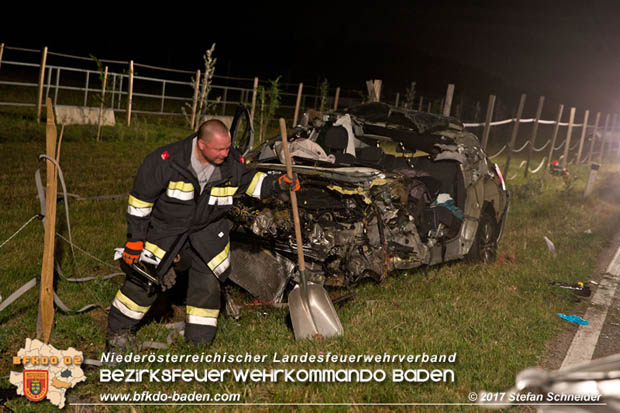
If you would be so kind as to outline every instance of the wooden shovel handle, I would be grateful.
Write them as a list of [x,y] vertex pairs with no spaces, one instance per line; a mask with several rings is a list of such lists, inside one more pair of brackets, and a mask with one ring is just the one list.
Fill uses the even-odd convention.
[[[299,268],[302,273],[305,269],[305,265],[303,253],[303,248],[300,223],[296,193],[292,190],[289,192],[293,214],[296,237],[297,249]],[[285,120],[280,117],[280,126],[286,169],[289,179],[293,180],[293,176],[291,160],[289,152]]]

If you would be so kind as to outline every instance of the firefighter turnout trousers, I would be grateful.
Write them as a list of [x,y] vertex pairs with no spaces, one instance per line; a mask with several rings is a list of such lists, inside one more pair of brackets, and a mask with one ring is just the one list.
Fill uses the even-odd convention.
[[[191,266],[188,272],[186,303],[185,336],[186,340],[197,345],[209,345],[215,337],[220,306],[220,299],[221,295],[220,282],[193,248],[188,248],[191,255]],[[113,301],[108,318],[108,336],[135,332],[140,323],[157,297],[158,291],[151,290],[133,276],[128,275]]]

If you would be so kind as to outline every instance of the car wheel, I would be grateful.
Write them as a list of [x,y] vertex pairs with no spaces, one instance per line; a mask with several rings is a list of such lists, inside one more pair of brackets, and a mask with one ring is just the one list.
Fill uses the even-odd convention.
[[485,209],[481,215],[478,228],[474,242],[466,258],[469,262],[480,262],[488,264],[495,262],[497,254],[497,224],[491,209]]

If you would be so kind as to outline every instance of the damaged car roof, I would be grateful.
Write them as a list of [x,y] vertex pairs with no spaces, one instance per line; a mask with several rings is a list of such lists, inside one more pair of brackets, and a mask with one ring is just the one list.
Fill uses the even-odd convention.
[[447,130],[460,131],[464,129],[462,122],[455,118],[429,113],[398,109],[384,103],[374,102],[353,107],[345,111],[357,121],[361,131],[355,134],[362,139],[377,139],[386,138],[401,143],[408,149],[430,152],[436,144],[455,144],[453,139],[438,132]]

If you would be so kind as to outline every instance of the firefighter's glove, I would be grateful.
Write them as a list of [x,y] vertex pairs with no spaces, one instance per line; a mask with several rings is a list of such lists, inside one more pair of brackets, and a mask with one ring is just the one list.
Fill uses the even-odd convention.
[[290,192],[288,191],[297,192],[300,188],[300,182],[297,174],[293,172],[293,179],[291,180],[287,174],[282,174],[278,179],[278,183],[279,189],[283,192]]
[[133,263],[138,263],[142,251],[144,247],[144,241],[127,241],[125,245],[123,250],[122,257],[124,262],[131,266]]

